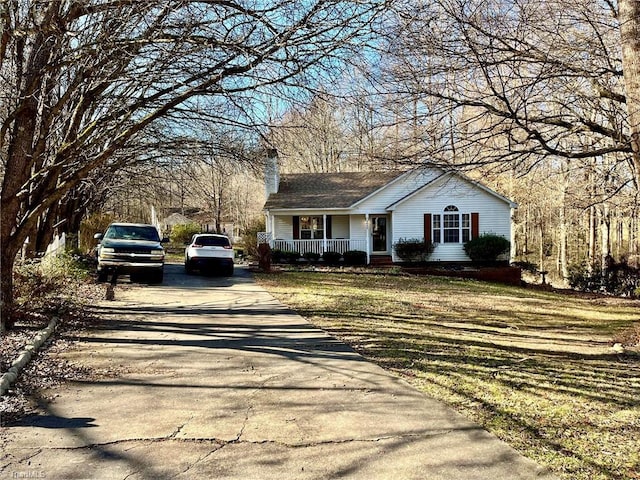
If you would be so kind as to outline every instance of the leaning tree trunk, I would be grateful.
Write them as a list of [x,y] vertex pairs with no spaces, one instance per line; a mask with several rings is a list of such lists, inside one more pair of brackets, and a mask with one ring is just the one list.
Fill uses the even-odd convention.
[[619,19],[621,35],[622,58],[627,110],[631,137],[631,144],[633,152],[633,163],[635,170],[636,187],[640,187],[640,2],[636,0],[619,0]]

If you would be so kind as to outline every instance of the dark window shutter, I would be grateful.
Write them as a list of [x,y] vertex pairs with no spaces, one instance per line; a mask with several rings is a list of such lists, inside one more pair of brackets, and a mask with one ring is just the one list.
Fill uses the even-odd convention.
[[471,239],[474,239],[479,237],[479,213],[471,213]]
[[300,238],[300,220],[299,216],[293,216],[293,239],[296,240]]
[[428,213],[424,213],[424,241],[428,244],[432,242],[432,215]]
[[326,237],[327,239],[331,239],[332,237],[332,216],[327,216],[326,219]]

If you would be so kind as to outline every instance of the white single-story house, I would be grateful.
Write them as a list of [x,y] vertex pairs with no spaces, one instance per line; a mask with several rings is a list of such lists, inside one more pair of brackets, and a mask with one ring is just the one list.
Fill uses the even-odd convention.
[[513,243],[511,218],[515,203],[485,186],[459,173],[432,166],[401,172],[308,173],[279,175],[277,165],[272,163],[264,173],[267,198],[264,208],[266,219],[266,230],[259,241],[269,243],[272,249],[295,251],[301,253],[335,251],[342,253],[349,250],[364,250],[370,263],[376,256],[389,258],[394,262],[401,261],[394,252],[393,245],[401,239],[419,239],[434,243],[435,248],[428,261],[437,262],[469,262],[462,245],[470,239],[486,233],[501,235]]

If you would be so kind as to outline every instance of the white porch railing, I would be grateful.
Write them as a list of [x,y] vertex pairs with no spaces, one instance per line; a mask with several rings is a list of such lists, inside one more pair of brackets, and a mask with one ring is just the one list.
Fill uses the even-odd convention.
[[365,250],[366,245],[364,240],[340,239],[288,240],[276,239],[271,242],[272,249],[288,251],[295,251],[302,255],[306,253],[316,253],[321,255],[325,252],[332,251],[342,254],[347,251],[354,250]]
[[360,240],[348,239],[305,239],[299,240],[273,239],[271,234],[267,232],[258,232],[257,237],[258,243],[268,243],[272,249],[287,251],[295,251],[302,255],[309,252],[316,253],[321,255],[325,252],[331,251],[343,254],[347,251],[354,250],[366,251],[366,242],[364,239]]

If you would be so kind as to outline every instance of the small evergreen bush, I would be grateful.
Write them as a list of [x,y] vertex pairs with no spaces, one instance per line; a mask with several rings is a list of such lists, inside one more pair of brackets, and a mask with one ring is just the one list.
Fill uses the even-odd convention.
[[296,263],[300,256],[300,254],[296,251],[285,250],[277,249],[273,249],[271,252],[271,257],[272,263],[279,263],[277,264],[286,263]]
[[313,263],[317,263],[320,258],[320,254],[315,252],[305,252],[302,256],[310,263],[315,264]]
[[332,251],[328,251],[323,253],[322,257],[324,262],[328,265],[338,265],[342,256],[339,252]]
[[293,264],[297,263],[297,262],[300,257],[300,253],[296,251],[292,251],[286,250],[284,251],[283,252],[284,260],[288,263]]
[[421,239],[406,239],[400,238],[397,243],[394,244],[394,249],[398,257],[405,262],[422,262],[426,261],[433,251],[435,246],[433,243],[425,241]]
[[353,266],[366,265],[367,261],[367,257],[366,252],[358,250],[349,250],[351,251],[346,251],[343,255],[345,265]]
[[470,257],[473,262],[480,263],[490,263],[495,262],[500,255],[508,253],[510,248],[510,242],[506,239],[504,237],[493,234],[484,234],[465,243],[463,248],[466,254]]
[[284,251],[280,249],[273,249],[271,252],[271,259],[272,263],[274,263],[278,264],[283,263],[285,258]]

